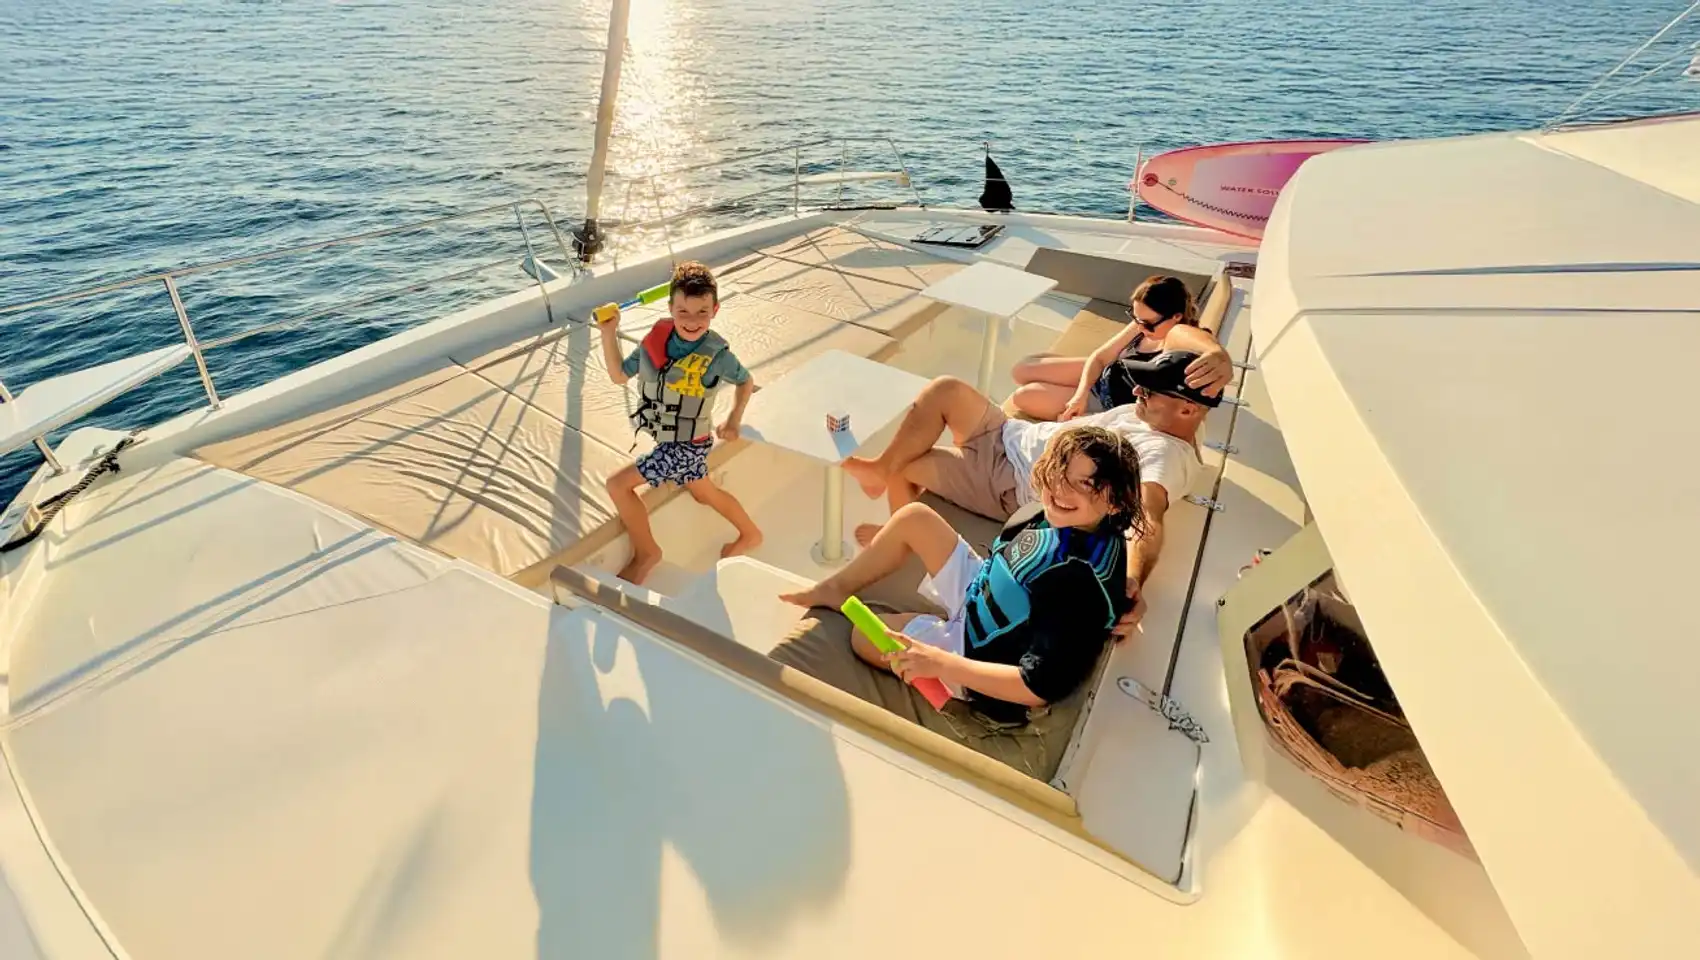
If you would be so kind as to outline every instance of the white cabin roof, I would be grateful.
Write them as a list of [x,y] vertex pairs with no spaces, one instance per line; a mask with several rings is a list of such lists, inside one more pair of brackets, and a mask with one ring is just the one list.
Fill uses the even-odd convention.
[[1700,609],[1694,604],[1699,522],[1693,368],[1700,346],[1700,117],[1549,134],[1500,135],[1347,149],[1310,160],[1285,189],[1262,248],[1253,320],[1259,362],[1309,502],[1391,682],[1525,943],[1536,956],[1672,955],[1692,948],[1700,914]]

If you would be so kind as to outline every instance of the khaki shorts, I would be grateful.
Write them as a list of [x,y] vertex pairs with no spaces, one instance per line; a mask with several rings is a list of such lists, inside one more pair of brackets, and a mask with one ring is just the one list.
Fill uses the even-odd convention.
[[908,472],[911,479],[930,492],[973,512],[998,521],[1007,520],[1020,505],[1017,495],[1018,479],[1005,451],[1002,428],[1009,418],[997,405],[988,402],[986,412],[974,433],[958,447],[936,447],[913,464]]

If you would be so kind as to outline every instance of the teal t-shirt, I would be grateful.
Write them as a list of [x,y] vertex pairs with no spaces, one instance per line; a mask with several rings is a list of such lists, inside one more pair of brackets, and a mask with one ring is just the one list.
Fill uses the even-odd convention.
[[[734,385],[742,384],[750,379],[750,374],[737,358],[731,349],[727,348],[714,357],[704,374],[705,386],[711,387],[718,386],[721,381]],[[683,339],[676,332],[669,335],[666,350],[669,361],[677,361],[690,353],[696,347],[696,342]],[[640,368],[640,354],[643,349],[641,345],[629,354],[622,363],[622,369],[627,378],[636,376]]]

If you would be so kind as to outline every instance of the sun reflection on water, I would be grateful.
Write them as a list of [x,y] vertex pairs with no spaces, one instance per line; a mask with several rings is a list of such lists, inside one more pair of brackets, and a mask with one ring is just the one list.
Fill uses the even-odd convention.
[[[651,221],[707,202],[704,173],[664,173],[715,159],[706,145],[714,141],[713,131],[702,128],[697,118],[707,115],[712,93],[696,24],[703,13],[689,0],[632,0],[604,206],[611,216],[623,221]],[[664,242],[661,226],[623,233],[618,245],[628,250],[652,248]],[[602,27],[601,39],[605,42],[609,0],[584,0],[587,10]],[[687,219],[668,226],[675,236],[692,233],[698,225]]]

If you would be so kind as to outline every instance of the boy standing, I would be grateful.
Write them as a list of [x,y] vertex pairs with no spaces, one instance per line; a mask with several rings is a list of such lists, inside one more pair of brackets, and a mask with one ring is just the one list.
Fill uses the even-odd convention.
[[[596,310],[605,366],[617,386],[637,378],[640,397],[632,425],[654,437],[657,447],[609,479],[606,486],[629,535],[634,554],[618,577],[640,585],[661,560],[661,550],[653,535],[646,508],[635,489],[642,483],[655,488],[667,483],[682,484],[695,500],[714,509],[736,528],[738,536],[720,551],[723,558],[750,552],[761,544],[762,534],[738,500],[707,478],[707,458],[716,436],[729,441],[738,437],[743,414],[754,389],[753,379],[734,354],[726,340],[708,328],[719,308],[717,284],[709,268],[696,261],[675,266],[669,296],[670,318],[657,323],[632,352],[621,360],[617,335],[618,306],[610,304]],[[712,421],[714,396],[723,382],[736,386],[735,401],[727,421],[716,430]]]

